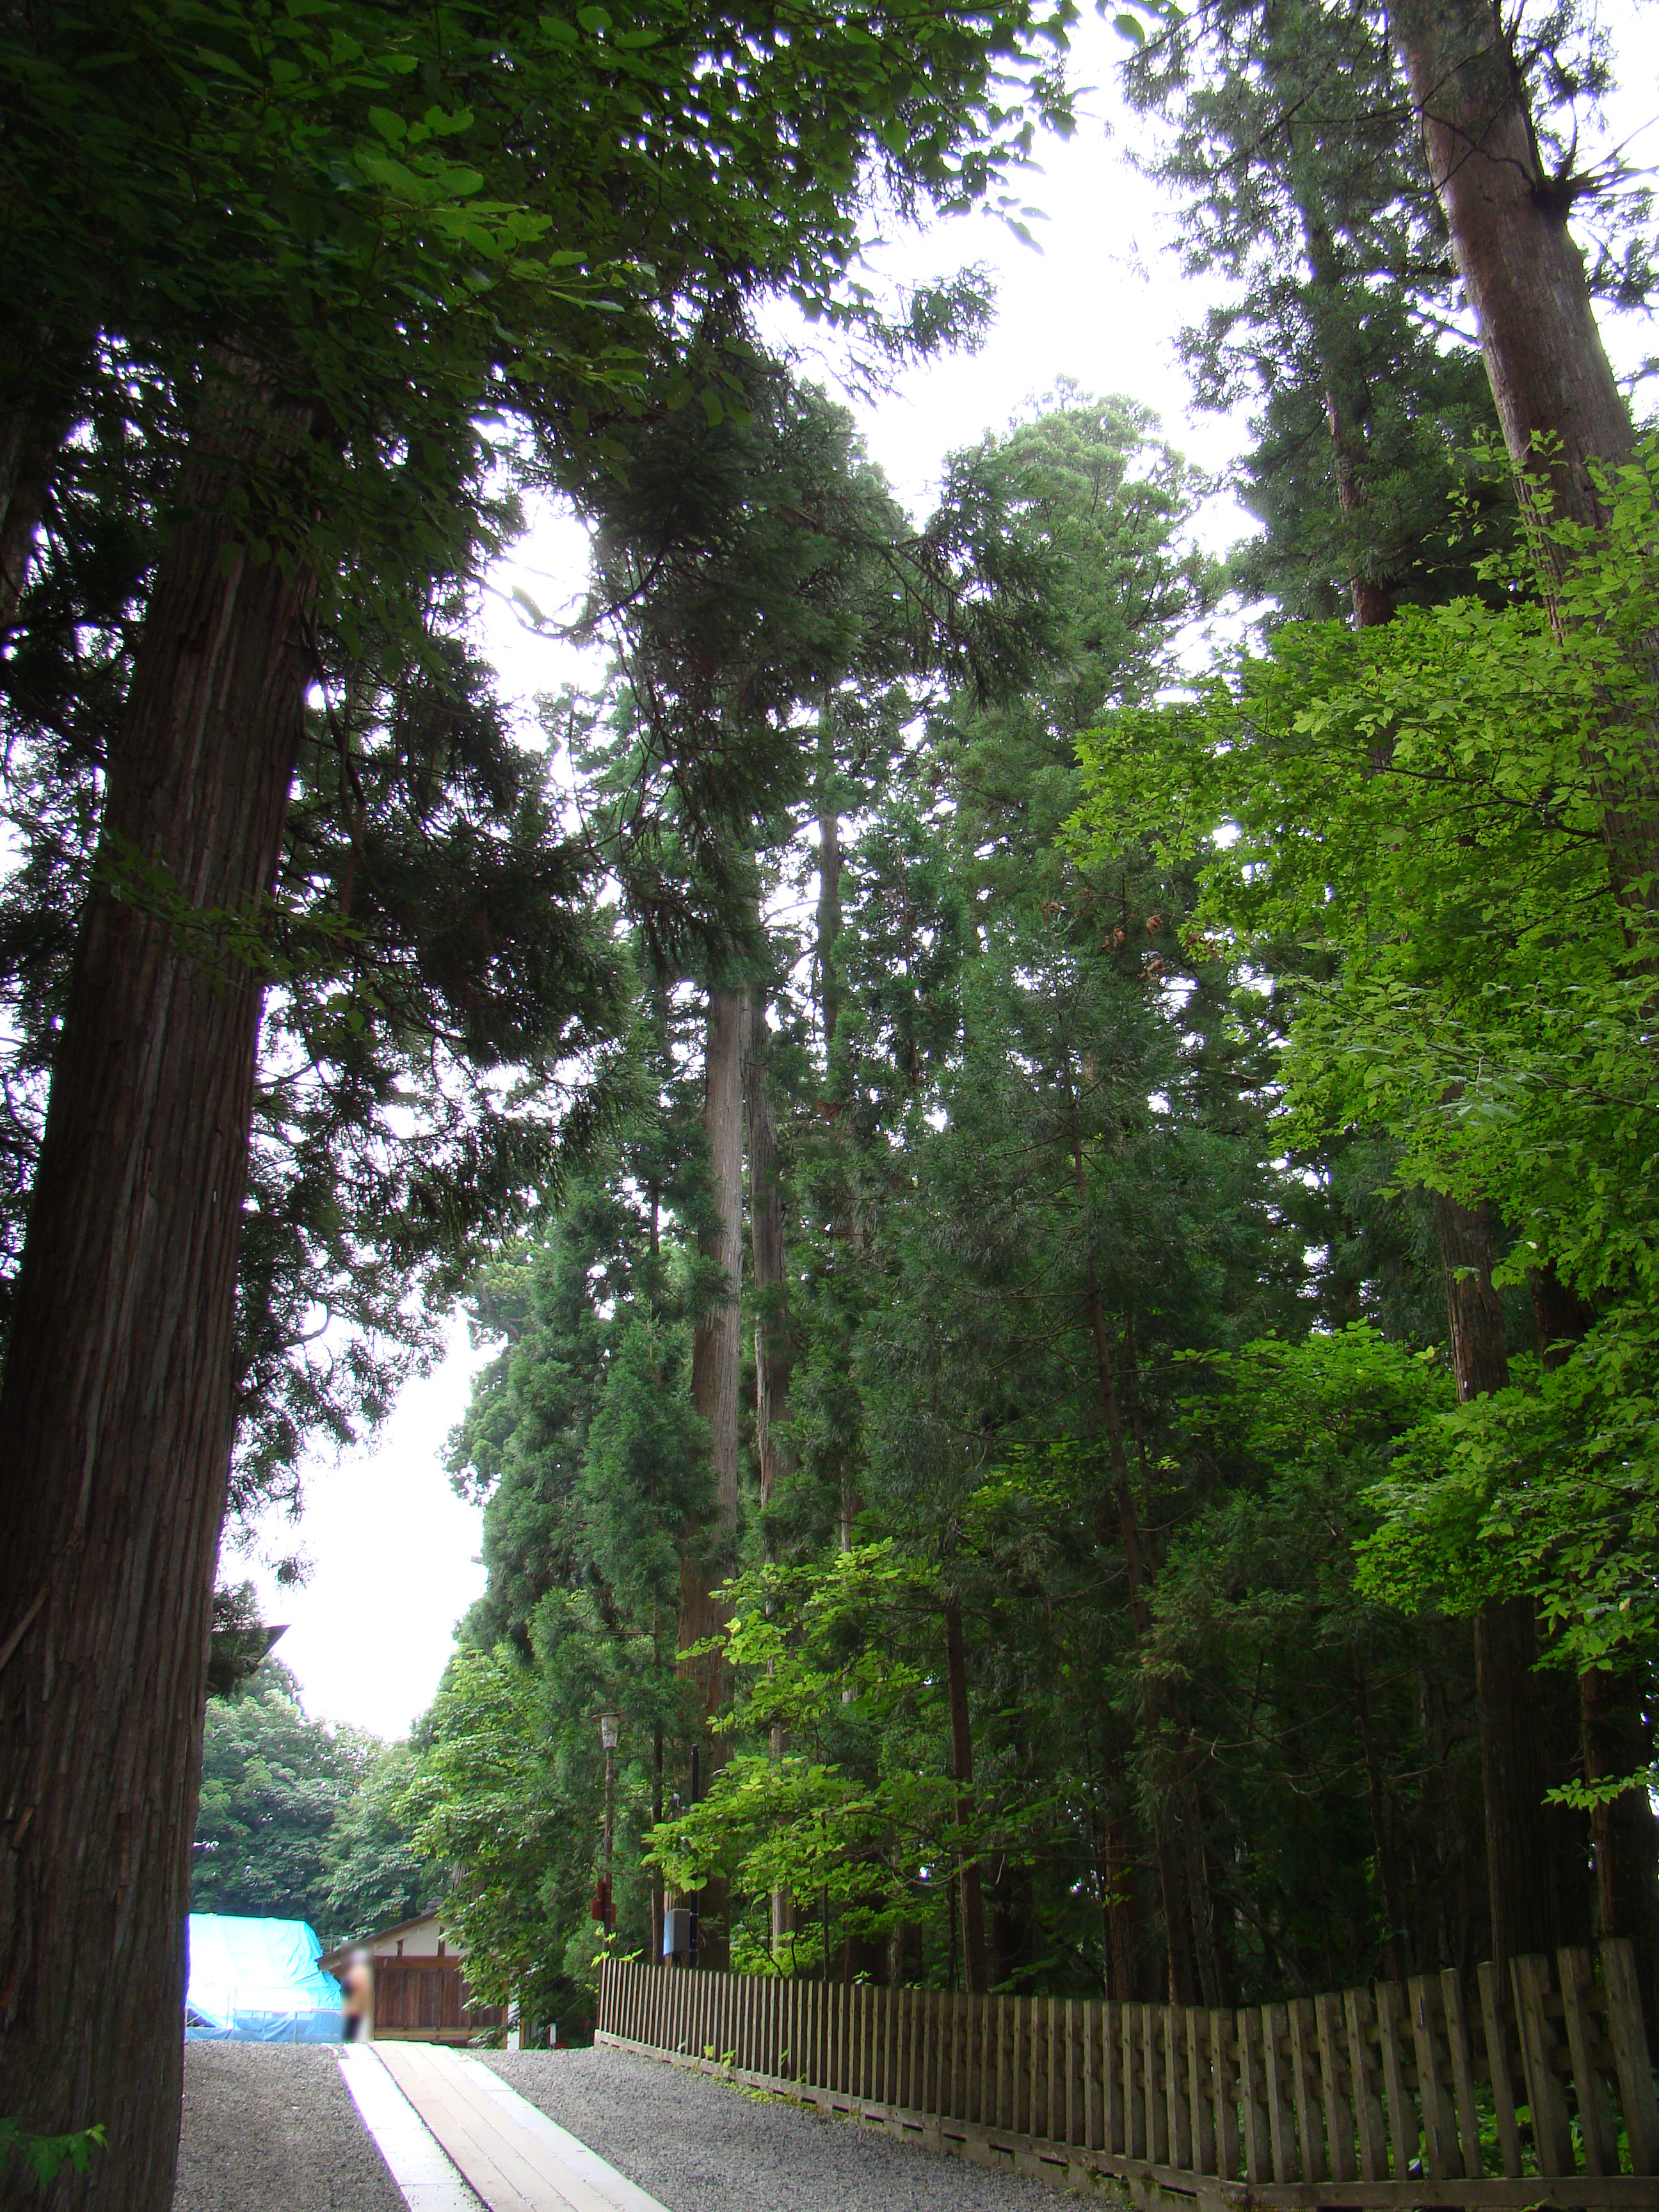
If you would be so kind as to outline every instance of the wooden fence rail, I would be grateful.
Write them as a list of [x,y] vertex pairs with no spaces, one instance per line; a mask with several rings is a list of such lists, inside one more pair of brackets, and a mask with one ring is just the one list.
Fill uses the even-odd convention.
[[1515,1960],[1507,1991],[1490,1965],[1479,1967],[1472,1991],[1455,1970],[1248,2010],[954,1993],[606,1961],[602,1970],[596,2041],[719,2072],[979,2160],[1149,2209],[1243,2207],[1659,2207],[1659,2108],[1630,1945],[1611,1940],[1589,1949]]

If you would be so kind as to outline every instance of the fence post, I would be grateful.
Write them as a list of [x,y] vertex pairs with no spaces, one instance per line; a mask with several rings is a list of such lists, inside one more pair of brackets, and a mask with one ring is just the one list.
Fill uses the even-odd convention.
[[1456,1969],[1447,1968],[1442,1972],[1441,1983],[1447,2046],[1450,2061],[1453,2094],[1463,2150],[1463,2171],[1468,2179],[1480,2179],[1484,2173],[1480,2126],[1475,2099],[1471,2039],[1462,1977]]
[[1540,2174],[1557,2177],[1574,2172],[1574,2162],[1565,2097],[1555,2066],[1556,2045],[1547,2015],[1548,1962],[1541,1954],[1514,1958],[1510,1966]]
[[1264,2084],[1266,2087],[1273,2179],[1287,2181],[1302,2178],[1296,2167],[1296,2139],[1294,2121],[1285,2094],[1284,2062],[1289,2033],[1287,2009],[1284,2005],[1269,2005],[1261,2008],[1264,2056]]
[[1187,2008],[1162,2007],[1161,2026],[1165,2072],[1165,2091],[1169,2118],[1168,2164],[1188,2172],[1194,2169],[1194,2119],[1188,2092],[1188,2054],[1187,2047]]
[[1213,2066],[1209,2047],[1210,2014],[1199,2007],[1186,2008],[1187,2092],[1190,2134],[1189,2162],[1193,2172],[1207,2175],[1217,2172]]
[[1310,1999],[1291,2000],[1287,2008],[1296,2123],[1301,2149],[1301,2179],[1307,2183],[1328,2179],[1322,2129],[1316,2113],[1313,2073],[1316,2063],[1313,2007]]
[[1461,2161],[1457,2155],[1455,2129],[1447,2100],[1435,2021],[1437,1990],[1431,1976],[1412,1976],[1407,1984],[1417,2063],[1424,2138],[1423,2162],[1427,2176],[1438,2180],[1451,2176]]
[[1484,1962],[1477,1967],[1486,2068],[1486,2077],[1492,2092],[1504,2172],[1507,2178],[1520,2178],[1522,2172],[1522,2147],[1514,2100],[1515,2065],[1509,2033],[1507,1999],[1493,1962]]
[[1633,2172],[1642,2175],[1659,2174],[1659,2112],[1656,2101],[1648,2042],[1631,1942],[1626,1938],[1603,1938],[1600,1950],[1607,2005],[1609,2038],[1613,2048],[1622,2108]]
[[1113,2061],[1120,2065],[1125,2119],[1126,2156],[1137,2160],[1146,2160],[1146,2102],[1144,2088],[1144,2069],[1139,2006],[1125,2002],[1120,2007],[1117,2020],[1119,2039]]
[[1322,2085],[1329,2177],[1340,2182],[1355,2179],[1357,2170],[1354,2118],[1350,2099],[1344,2094],[1341,2077],[1346,2039],[1340,1996],[1323,1993],[1314,2001]]
[[1557,1953],[1565,2028],[1575,2084],[1580,2137],[1583,2146],[1585,2171],[1593,2175],[1619,2171],[1617,2141],[1606,2088],[1595,2061],[1595,2032],[1589,2014],[1596,1996],[1591,1958],[1587,1949],[1566,1946]]
[[1345,1992],[1344,2002],[1348,2042],[1352,2100],[1356,2126],[1360,2179],[1370,2182],[1387,2179],[1389,2172],[1382,2112],[1369,2048],[1372,2037],[1373,2009],[1369,1992],[1361,1988]]
[[1216,2171],[1222,2178],[1241,2179],[1238,2084],[1240,2070],[1234,2033],[1235,2018],[1230,2010],[1212,2008],[1209,2014],[1210,2052],[1215,2134]]
[[1106,2149],[1109,2153],[1114,2148],[1112,2118],[1116,2106],[1112,2002],[1097,2003],[1091,2000],[1084,2007],[1083,2147],[1087,2150]]
[[1237,2014],[1246,2177],[1254,2189],[1262,2187],[1274,2173],[1274,2148],[1269,2125],[1266,2069],[1271,2063],[1271,2052],[1263,2057],[1263,2016],[1258,2010],[1240,2008]]
[[1167,2052],[1160,2051],[1162,2008],[1149,2002],[1140,2006],[1146,2117],[1146,2157],[1151,2163],[1162,2166],[1169,2163],[1167,2080],[1160,2060],[1167,2058]]
[[1419,2150],[1419,2131],[1415,2114],[1404,2083],[1404,2072],[1401,2062],[1401,2035],[1403,2014],[1403,1995],[1398,1984],[1383,1983],[1375,1985],[1380,2055],[1388,2112],[1388,2127],[1392,2152],[1394,2179],[1405,2179]]

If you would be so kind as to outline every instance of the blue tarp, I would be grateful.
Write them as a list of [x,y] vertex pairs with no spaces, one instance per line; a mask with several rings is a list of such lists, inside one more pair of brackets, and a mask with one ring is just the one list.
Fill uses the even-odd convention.
[[339,1984],[318,1966],[322,1947],[310,1926],[301,1921],[191,1914],[189,1922],[185,2039],[309,2042],[338,2041],[343,2034]]

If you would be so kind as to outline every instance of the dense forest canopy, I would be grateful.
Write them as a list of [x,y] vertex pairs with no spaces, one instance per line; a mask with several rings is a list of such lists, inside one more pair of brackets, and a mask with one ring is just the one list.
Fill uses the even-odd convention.
[[[859,382],[978,335],[992,307],[976,273],[882,302],[859,257],[880,223],[1009,199],[1040,126],[1066,127],[1068,4],[555,10],[264,0],[95,9],[65,0],[0,24],[0,689],[9,864],[1,890],[0,1797],[19,1808],[0,1866],[0,2110],[49,2132],[104,2124],[123,2203],[161,2212],[171,2197],[186,1899],[362,1932],[442,1888],[479,1997],[571,2021],[606,1948],[657,1955],[671,1900],[694,1902],[702,1966],[1226,2005],[1624,1934],[1659,1994],[1652,1020],[1659,825],[1656,443],[1611,371],[1597,315],[1646,304],[1650,204],[1619,160],[1576,167],[1614,57],[1574,4],[1505,19],[1479,0],[1218,0],[1120,16],[1136,149],[1176,211],[1196,404],[1249,410],[1236,485],[1259,527],[1224,562],[1196,550],[1202,482],[1139,400],[1066,380],[945,463],[931,513],[905,513],[837,395],[761,340],[780,295],[839,334]],[[492,1349],[448,1463],[482,1510],[487,1587],[412,1741],[388,1749],[315,1724],[214,1574],[227,1520],[294,1498],[307,1450],[371,1431],[459,1298]],[[516,725],[475,636],[489,566],[548,497],[581,518],[592,556],[579,634],[605,672]],[[619,1725],[614,1858],[606,1863],[602,1711]],[[1194,641],[1218,608],[1238,618],[1218,659]]]

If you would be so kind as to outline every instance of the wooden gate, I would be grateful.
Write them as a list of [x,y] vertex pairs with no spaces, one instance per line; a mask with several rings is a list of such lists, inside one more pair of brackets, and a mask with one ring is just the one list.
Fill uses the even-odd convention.
[[375,2039],[466,2043],[481,2032],[501,2026],[504,2014],[500,2008],[475,2006],[469,2003],[461,1964],[452,1958],[376,1958],[374,1962]]
[[1320,2208],[1659,2208],[1659,2106],[1629,1944],[1609,1940],[1595,1959],[1584,1948],[1513,1960],[1509,1990],[1484,1966],[1469,1989],[1455,1971],[1247,2010],[957,1994],[605,1961],[594,2039],[763,2087],[945,2150],[1158,2212],[1262,2206],[1310,2212]]

